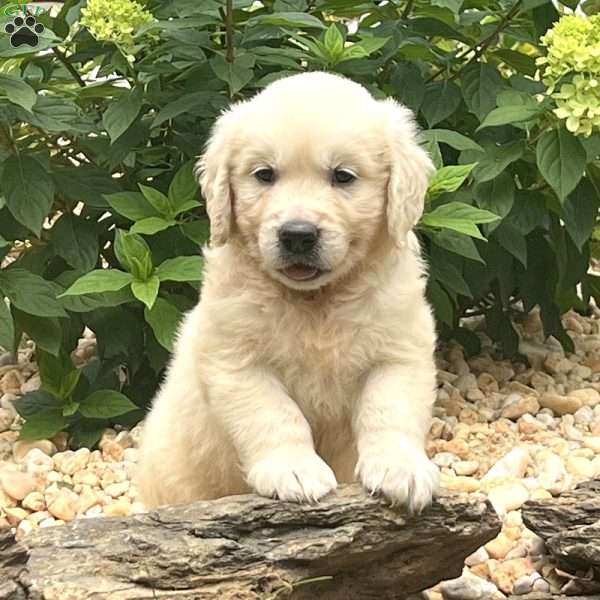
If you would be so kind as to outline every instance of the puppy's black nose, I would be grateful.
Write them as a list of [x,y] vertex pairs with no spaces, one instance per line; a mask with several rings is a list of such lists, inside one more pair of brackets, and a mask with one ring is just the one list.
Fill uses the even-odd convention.
[[319,235],[317,227],[311,223],[306,221],[290,221],[283,224],[279,230],[278,234],[280,243],[286,251],[296,254],[304,254],[313,250],[317,243]]

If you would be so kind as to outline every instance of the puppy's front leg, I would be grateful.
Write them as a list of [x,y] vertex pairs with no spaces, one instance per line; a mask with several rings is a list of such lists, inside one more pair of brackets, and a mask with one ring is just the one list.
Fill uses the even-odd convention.
[[280,381],[269,372],[256,368],[247,368],[230,373],[221,373],[212,379],[209,394],[211,407],[229,434],[237,451],[248,484],[260,495],[292,501],[315,501],[334,489],[337,484],[333,471],[315,452],[310,427],[296,403],[290,398]]
[[439,474],[437,467],[430,462],[424,450],[425,438],[430,425],[432,405],[435,399],[435,372],[432,364],[417,363],[410,365],[397,365],[393,364],[377,367],[369,375],[358,404],[354,420],[355,432],[359,457],[356,472],[365,487],[372,492],[381,492],[395,504],[405,504],[411,512],[420,512],[430,501],[438,483]]

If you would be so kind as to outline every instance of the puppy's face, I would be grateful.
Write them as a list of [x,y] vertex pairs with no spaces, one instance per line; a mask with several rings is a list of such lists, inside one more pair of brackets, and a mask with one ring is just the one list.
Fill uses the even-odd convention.
[[[420,214],[429,165],[428,160],[416,144],[409,113],[395,104],[376,102],[364,88],[341,78],[320,73],[313,73],[280,80],[250,101],[239,105],[220,119],[201,165],[203,190],[206,196],[214,242],[223,244],[231,234],[239,236],[246,250],[264,272],[291,288],[309,290],[323,286],[344,275],[364,260],[378,235],[390,235],[391,222],[395,220],[392,238],[399,245]],[[417,160],[416,173],[412,181],[405,168]],[[399,140],[390,141],[390,129],[397,130],[400,123]],[[393,159],[402,160],[406,164],[393,167]]]

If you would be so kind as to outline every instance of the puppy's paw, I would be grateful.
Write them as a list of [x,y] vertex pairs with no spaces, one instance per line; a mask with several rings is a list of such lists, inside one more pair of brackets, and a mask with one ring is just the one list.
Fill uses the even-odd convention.
[[247,482],[259,495],[278,498],[285,501],[306,502],[315,502],[336,488],[337,482],[333,471],[316,453],[307,451],[292,451],[281,449],[267,456],[252,466],[247,475]]
[[419,513],[430,503],[439,483],[439,470],[427,457],[424,450],[413,444],[400,442],[396,445],[381,445],[375,444],[360,455],[355,472],[365,488],[372,494],[380,493],[390,500],[393,505],[404,505],[412,513]]

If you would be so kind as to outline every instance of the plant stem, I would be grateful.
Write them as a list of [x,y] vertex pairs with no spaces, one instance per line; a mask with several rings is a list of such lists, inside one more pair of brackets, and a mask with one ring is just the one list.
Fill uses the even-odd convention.
[[233,63],[235,58],[234,47],[234,34],[233,11],[233,0],[226,0],[225,24],[226,28],[226,61],[229,63]]
[[406,5],[401,15],[402,20],[403,19],[407,19],[409,16],[413,8],[415,0],[408,0]]
[[[472,52],[475,54],[457,71],[448,80],[455,79],[462,71],[464,68],[479,58],[492,43],[496,38],[509,24],[519,11],[523,0],[517,0],[510,10],[500,21],[492,33],[486,37],[457,55],[454,59],[460,60]],[[440,68],[427,79],[424,83],[429,83],[446,70],[445,68]]]
[[52,51],[58,59],[69,72],[81,87],[85,87],[86,83],[85,82],[77,71],[73,66],[68,60],[65,54],[56,47],[52,47]]

